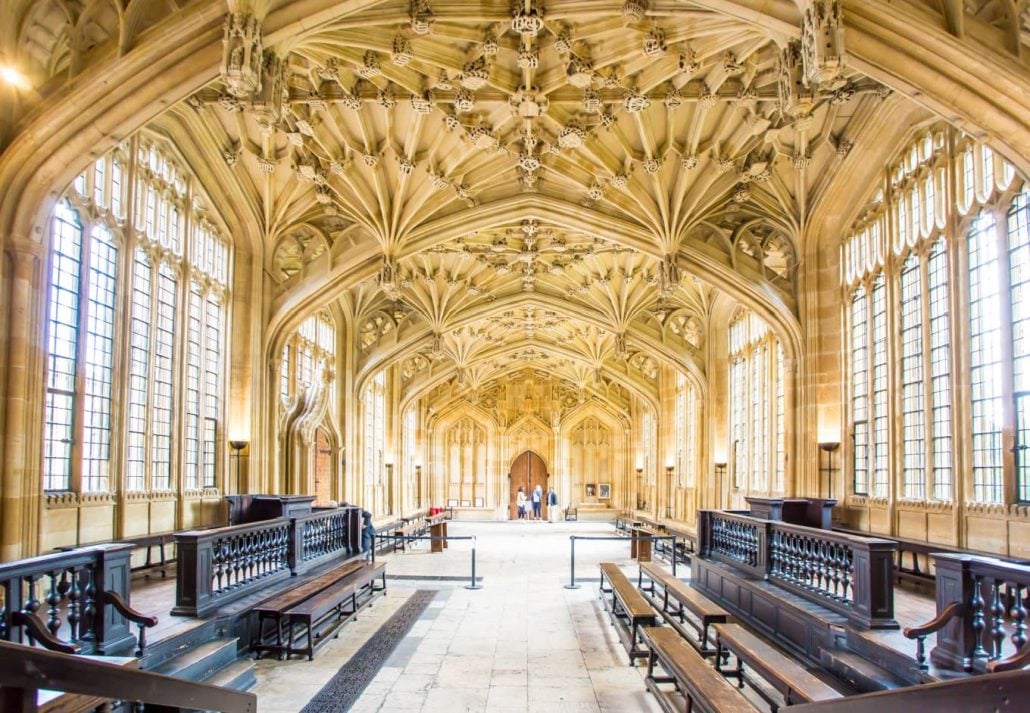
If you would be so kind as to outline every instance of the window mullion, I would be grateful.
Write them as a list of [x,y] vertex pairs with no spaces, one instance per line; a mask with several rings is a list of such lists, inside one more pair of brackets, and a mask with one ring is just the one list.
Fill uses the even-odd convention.
[[1000,202],[993,207],[996,227],[995,236],[998,241],[998,254],[999,306],[1002,313],[1000,322],[1001,368],[1002,383],[1001,398],[1003,421],[1001,437],[1003,474],[1003,503],[1010,504],[1017,502],[1017,492],[1015,458],[1016,432],[1013,363],[1013,321],[1010,260],[1008,234],[1008,216],[1004,204]]

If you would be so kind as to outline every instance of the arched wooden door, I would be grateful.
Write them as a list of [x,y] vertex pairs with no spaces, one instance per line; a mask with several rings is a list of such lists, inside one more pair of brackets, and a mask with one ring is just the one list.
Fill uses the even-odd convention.
[[332,499],[332,451],[328,437],[323,428],[318,428],[315,433],[314,464],[314,492],[316,505],[327,505]]
[[518,519],[516,500],[519,486],[523,487],[528,500],[534,488],[539,484],[542,490],[542,518],[547,519],[547,510],[546,497],[548,489],[548,480],[549,476],[546,464],[543,459],[532,451],[525,451],[513,461],[510,472],[509,519],[514,520]]

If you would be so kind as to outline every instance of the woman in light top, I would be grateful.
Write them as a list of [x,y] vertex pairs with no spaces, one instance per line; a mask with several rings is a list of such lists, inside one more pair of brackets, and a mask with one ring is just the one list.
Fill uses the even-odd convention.
[[519,485],[516,501],[518,513],[518,519],[523,520],[526,518],[526,513],[527,499],[523,487]]

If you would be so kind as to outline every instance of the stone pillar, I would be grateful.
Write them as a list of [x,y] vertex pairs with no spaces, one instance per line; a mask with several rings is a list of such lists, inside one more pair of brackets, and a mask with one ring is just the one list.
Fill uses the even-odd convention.
[[39,545],[39,516],[42,487],[39,458],[40,417],[42,394],[40,379],[43,369],[43,350],[36,336],[39,332],[39,311],[42,304],[40,272],[41,261],[36,246],[8,248],[12,275],[7,286],[9,310],[7,316],[7,382],[4,394],[4,456],[2,466],[2,490],[0,500],[0,561],[10,561],[35,554]]

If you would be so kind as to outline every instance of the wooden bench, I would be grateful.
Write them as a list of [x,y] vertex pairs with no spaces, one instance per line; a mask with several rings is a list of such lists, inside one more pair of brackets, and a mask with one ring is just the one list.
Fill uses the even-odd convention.
[[[714,624],[726,623],[733,620],[731,614],[685,582],[680,580],[653,562],[641,562],[638,580],[638,587],[662,615],[665,620],[685,638],[695,645],[703,656],[714,656],[717,650],[709,646],[709,627]],[[696,630],[690,633],[683,627],[683,623],[688,623]],[[675,601],[677,605],[675,609],[670,609],[670,599]],[[661,586],[660,600],[655,585]],[[692,617],[686,619],[684,611],[689,611]],[[648,584],[643,581],[646,575]]]
[[[599,563],[601,575],[600,590],[602,599],[611,619],[629,655],[629,661],[632,666],[635,658],[647,657],[647,650],[637,646],[640,628],[648,626],[655,626],[657,622],[655,612],[648,602],[614,563]],[[611,586],[607,590],[604,585],[606,578]],[[610,603],[605,594],[612,594]]]
[[[355,616],[360,608],[369,603],[377,592],[386,591],[385,569],[387,564],[380,562],[364,565],[341,580],[290,609],[286,613],[288,618],[287,657],[295,653],[306,654],[309,660],[313,659],[316,646],[328,640],[331,633]],[[305,646],[299,648],[293,645],[297,640],[306,642]],[[376,587],[373,580],[382,577],[382,586]],[[329,627],[319,631],[319,627],[329,621]],[[295,634],[294,625],[299,625],[301,631]],[[346,604],[350,605],[350,609],[345,609]]]
[[[842,697],[841,693],[769,644],[737,624],[715,624],[717,639],[717,653],[715,659],[715,668],[722,672],[722,653],[726,650],[733,653],[737,660],[737,669],[724,675],[737,677],[739,687],[744,685],[744,665],[749,666],[762,679],[778,691],[786,705],[836,699]],[[768,701],[774,713],[781,704],[770,698],[759,686],[752,686],[756,692]]]
[[402,551],[407,551],[408,547],[416,544],[419,536],[424,533],[424,525],[417,521],[412,521],[396,529],[394,533],[395,537],[393,540],[393,551],[395,552],[399,549]]
[[578,512],[577,508],[569,506],[565,508],[564,515],[564,521],[578,521]]
[[[37,701],[38,713],[92,713],[97,710],[109,710],[110,699],[91,695],[70,693],[45,689],[37,689]],[[140,659],[133,657],[83,655],[81,657],[105,664],[130,669],[139,669]]]
[[[705,713],[738,713],[756,710],[725,678],[705,662],[704,658],[672,628],[643,628],[642,637],[648,648],[648,665],[645,685],[667,713],[677,713],[685,709],[676,699],[677,690],[686,700],[685,710],[689,712],[696,710]],[[661,689],[659,684],[675,684],[675,692]],[[655,674],[655,663],[660,665],[667,675],[661,676]]]
[[[287,621],[286,613],[290,608],[299,604],[359,570],[364,564],[360,561],[350,561],[325,572],[261,604],[252,610],[258,615],[257,635],[251,647],[258,657],[264,652],[275,653],[280,659],[287,653],[289,643],[284,636],[284,627]],[[266,642],[271,635],[266,632],[266,624],[271,624],[274,628],[274,643]]]

